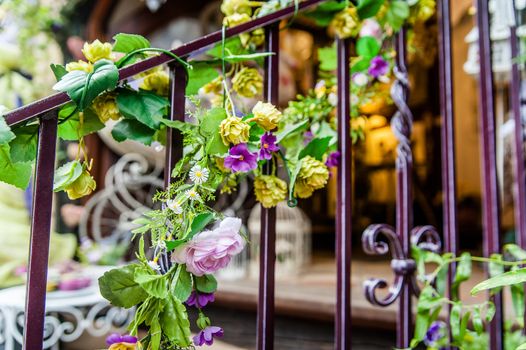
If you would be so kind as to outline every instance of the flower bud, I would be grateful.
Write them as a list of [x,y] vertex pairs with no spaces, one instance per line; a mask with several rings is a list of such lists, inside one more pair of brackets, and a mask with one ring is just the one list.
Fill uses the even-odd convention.
[[197,326],[201,329],[205,329],[207,327],[211,325],[210,319],[207,317],[201,312],[200,311],[198,318],[196,322]]

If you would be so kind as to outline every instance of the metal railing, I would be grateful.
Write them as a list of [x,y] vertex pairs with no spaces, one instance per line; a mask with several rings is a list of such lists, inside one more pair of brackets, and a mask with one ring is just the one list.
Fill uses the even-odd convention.
[[[403,29],[396,37],[398,55],[392,97],[399,110],[392,119],[392,128],[398,140],[396,168],[397,178],[396,229],[384,224],[370,226],[363,235],[364,248],[370,253],[384,254],[391,250],[395,278],[389,294],[384,299],[376,297],[376,290],[388,286],[384,280],[370,280],[366,285],[366,297],[374,304],[382,306],[398,301],[397,344],[399,348],[407,347],[411,339],[413,326],[411,301],[418,289],[414,281],[414,262],[409,254],[412,237],[435,240],[436,245],[440,244],[436,230],[429,226],[413,228],[412,163],[412,152],[410,140],[413,117],[407,104],[409,89],[406,62],[406,37]],[[36,119],[40,120],[37,157],[34,180],[34,194],[24,335],[24,349],[33,350],[42,348],[45,307],[46,285],[53,190],[53,181],[57,136],[58,108],[70,100],[66,93],[59,93],[5,114],[8,125],[12,126]],[[336,251],[337,277],[335,323],[335,349],[351,349],[351,272],[352,142],[350,136],[350,39],[337,41],[338,121],[338,148],[342,155],[338,173],[338,188],[336,222]],[[496,163],[491,49],[487,0],[477,0],[480,55],[480,115],[482,155],[482,182],[485,256],[500,251],[499,228],[499,204]],[[456,208],[454,121],[453,108],[450,0],[438,0],[440,91],[440,100],[442,119],[442,169],[444,225],[444,250],[458,254]],[[261,217],[261,241],[257,338],[257,349],[274,349],[274,311],[275,209],[263,209]],[[296,8],[292,6],[226,30],[224,34],[227,38],[262,27],[266,30],[266,50],[275,54],[266,58],[264,98],[277,105],[279,90],[279,21],[327,0],[304,0]],[[168,64],[170,69],[170,120],[184,120],[185,90],[187,79],[185,70],[168,55],[162,54],[120,69],[118,77],[121,81],[160,65]],[[515,137],[515,201],[518,243],[526,249],[526,189],[523,146],[524,138],[522,127],[517,127]],[[170,171],[182,154],[182,139],[177,131],[169,130],[166,147],[165,184],[170,183]],[[181,46],[171,52],[185,60],[190,54],[223,40],[223,33],[218,31]],[[497,307],[496,316],[489,326],[491,349],[502,350],[502,296],[498,294],[492,297]],[[523,125],[520,113],[520,75],[518,63],[514,63],[512,75],[511,104],[516,125]],[[515,28],[512,28],[511,45],[515,55],[519,51]],[[389,248],[378,240],[380,233],[389,239]],[[449,286],[454,272],[453,267],[449,272]]]

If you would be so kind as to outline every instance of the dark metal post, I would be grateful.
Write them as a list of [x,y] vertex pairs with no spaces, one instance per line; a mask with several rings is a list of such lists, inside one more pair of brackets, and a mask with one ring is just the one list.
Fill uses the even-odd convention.
[[[441,130],[442,181],[443,194],[443,225],[444,243],[445,251],[458,255],[458,242],[456,209],[456,181],[455,160],[456,162],[454,123],[452,55],[451,42],[451,33],[450,0],[439,0],[438,5],[439,47],[440,93],[440,103],[442,119]],[[451,286],[456,270],[456,264],[452,263],[448,271],[448,287],[446,291],[446,296],[451,298]],[[448,306],[448,314],[451,310],[451,306]]]
[[[260,256],[259,294],[257,323],[257,350],[272,350],[274,347],[274,320],[275,278],[275,263],[276,255],[275,251],[276,229],[276,212],[275,208],[267,209],[261,206]],[[274,55],[267,57],[265,61],[265,100],[277,106],[278,105],[279,83],[279,22],[266,28],[266,52],[274,52]],[[271,173],[271,164],[267,162],[266,173]]]
[[[413,116],[407,104],[409,89],[408,75],[406,64],[406,43],[405,32],[403,28],[397,35],[397,56],[394,71],[396,78],[391,91],[392,98],[399,109],[391,121],[392,129],[398,140],[396,164],[397,183],[396,214],[396,231],[399,237],[404,255],[410,258],[411,242],[410,232],[413,224],[412,166],[413,162],[410,138],[412,131]],[[397,329],[397,347],[402,348],[408,347],[412,336],[412,304],[411,275],[405,274],[400,296]]]
[[[500,252],[500,233],[499,200],[496,159],[494,93],[492,66],[489,13],[487,0],[477,0],[477,22],[479,34],[479,52],[480,68],[479,105],[481,145],[483,216],[483,224],[484,254],[488,256]],[[502,294],[498,293],[490,298],[495,303],[496,313],[493,321],[489,324],[490,342],[490,349],[495,350],[503,349],[503,323]]]
[[[176,120],[185,122],[185,92],[187,80],[187,73],[182,65],[173,63],[175,64],[169,66],[170,70],[170,112],[169,116],[170,120],[174,121]],[[171,181],[171,173],[178,160],[182,158],[183,152],[183,144],[182,136],[180,132],[171,128],[167,128],[166,153],[164,176],[164,184],[167,189]]]
[[350,44],[349,40],[338,39],[337,44],[338,69],[337,67],[338,91],[338,149],[341,153],[341,163],[338,169],[337,183],[338,187],[337,196],[336,235],[337,286],[336,291],[335,334],[335,349],[342,350],[351,349],[351,264],[352,206],[352,151],[350,109]]
[[52,210],[53,182],[55,163],[57,124],[57,111],[53,110],[40,118],[40,123],[38,141],[38,149],[34,179],[34,196],[33,200],[30,245],[28,269],[28,278],[26,288],[26,299],[23,350],[37,350],[43,348],[43,343],[45,312],[46,290]]

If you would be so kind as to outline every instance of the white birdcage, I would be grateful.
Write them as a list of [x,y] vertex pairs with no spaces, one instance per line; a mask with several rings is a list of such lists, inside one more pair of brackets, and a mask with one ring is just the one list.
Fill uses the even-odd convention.
[[[312,230],[310,221],[306,214],[298,207],[291,208],[284,202],[280,202],[276,208],[276,278],[287,277],[300,273],[304,267],[310,263],[311,257],[311,236]],[[259,273],[260,228],[261,207],[258,203],[252,210],[248,221],[248,225],[250,237],[250,271],[251,277],[257,277]]]

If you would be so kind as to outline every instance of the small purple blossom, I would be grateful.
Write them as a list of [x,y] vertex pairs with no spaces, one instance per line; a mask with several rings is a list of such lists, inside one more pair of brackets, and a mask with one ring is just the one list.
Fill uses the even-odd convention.
[[341,155],[342,154],[338,151],[334,151],[336,152],[332,152],[329,154],[325,163],[327,167],[338,167]]
[[214,293],[203,293],[201,292],[197,293],[196,291],[192,291],[191,295],[189,297],[186,301],[187,306],[194,306],[198,308],[204,308],[207,304],[215,301],[215,297]]
[[138,338],[134,336],[128,335],[121,335],[117,333],[113,333],[106,338],[106,344],[109,346],[119,343],[124,343],[133,344],[137,343]]
[[267,132],[262,135],[260,142],[261,142],[261,147],[259,153],[259,160],[268,160],[272,159],[272,153],[275,152],[279,151],[279,147],[276,144],[277,137],[272,134],[273,133]]
[[388,73],[389,68],[389,64],[384,58],[380,56],[376,56],[371,60],[370,65],[368,71],[369,74],[375,78],[377,78],[384,75]]
[[445,336],[445,330],[446,326],[444,322],[438,321],[434,321],[430,326],[426,333],[425,337],[424,338],[424,342],[426,346],[435,346],[438,341]]
[[239,143],[231,148],[229,151],[229,155],[225,158],[224,162],[224,166],[230,169],[234,172],[247,172],[256,168],[257,166],[257,154],[249,151],[246,143]]
[[193,341],[196,346],[201,346],[205,344],[209,346],[213,344],[213,338],[216,337],[221,337],[225,334],[222,328],[215,326],[209,326],[204,329],[200,331],[197,335],[193,337]]
[[308,144],[314,137],[314,136],[311,130],[307,131],[303,134],[303,140],[304,146]]
[[92,283],[92,281],[90,277],[76,277],[78,278],[73,278],[60,281],[58,285],[58,290],[65,291],[73,291],[83,289],[89,287]]

